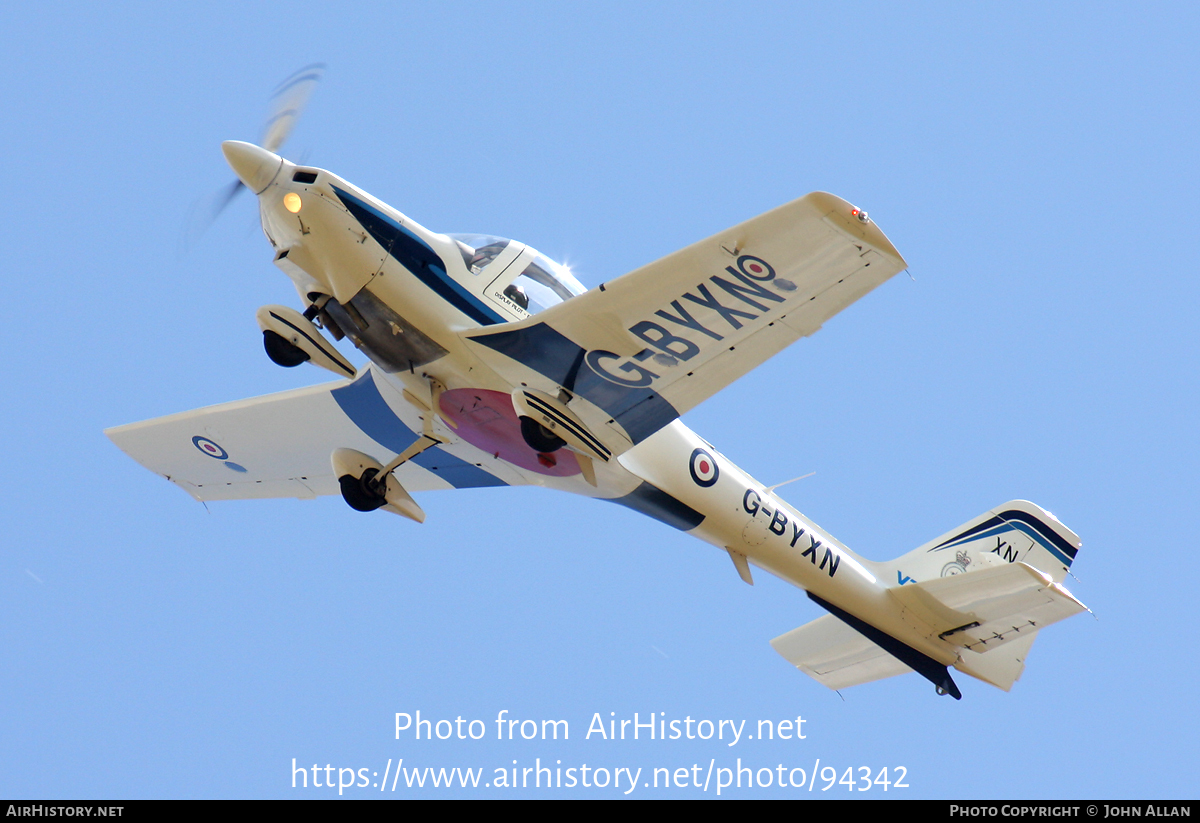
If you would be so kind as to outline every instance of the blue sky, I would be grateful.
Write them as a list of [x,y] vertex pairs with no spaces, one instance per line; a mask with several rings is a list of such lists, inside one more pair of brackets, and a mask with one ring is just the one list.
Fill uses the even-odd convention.
[[[9,292],[2,331],[9,387],[0,406],[8,446],[0,493],[5,529],[0,566],[0,738],[5,741],[0,795],[44,797],[326,797],[338,789],[292,789],[292,763],[382,772],[388,767],[522,768],[561,761],[561,768],[736,768],[906,770],[901,797],[1194,797],[1195,583],[1197,297],[1190,245],[1197,222],[1197,11],[1189,4],[979,5],[461,4],[209,4],[200,8],[66,4],[0,11],[0,39],[11,62],[0,129],[8,186],[1,201]],[[715,549],[622,508],[527,488],[421,494],[426,524],[352,512],[338,498],[199,504],[126,458],[101,433],[108,426],[322,381],[324,372],[278,369],[263,356],[254,310],[293,298],[243,197],[197,240],[186,242],[189,211],[231,179],[219,142],[257,138],[273,85],[315,60],[329,70],[284,154],[335,171],[433,229],[516,237],[563,261],[590,287],[813,190],[829,190],[869,210],[912,268],[689,414],[684,421],[765,484],[817,472],[782,491],[793,505],[867,558],[893,558],[1006,500],[1025,497],[1049,508],[1084,539],[1069,588],[1094,610],[1045,631],[1011,694],[961,676],[962,702],[941,698],[916,674],[833,693],[787,666],[767,641],[820,615],[799,590],[761,574],[751,589]],[[634,713],[720,721],[804,719],[805,740],[585,740],[593,715],[631,719]],[[395,740],[396,712],[486,722],[485,740]],[[349,790],[345,796],[621,796],[617,788]],[[570,741],[494,740],[498,713],[514,719],[567,719]],[[721,796],[850,796],[850,791],[817,789],[733,788]],[[631,796],[713,797],[715,789],[638,787]]]

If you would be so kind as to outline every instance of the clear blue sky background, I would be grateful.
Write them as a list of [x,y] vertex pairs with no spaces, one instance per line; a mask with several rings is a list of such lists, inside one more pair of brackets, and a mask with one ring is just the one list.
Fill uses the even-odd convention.
[[[1197,365],[1197,19],[1194,4],[1040,4],[476,4],[434,4],[212,3],[188,12],[166,4],[49,4],[0,10],[0,38],[10,69],[2,94],[4,281],[0,605],[0,795],[42,797],[284,797],[336,795],[336,789],[292,790],[292,763],[384,771],[385,765],[484,768],[524,766],[654,767],[825,767],[906,768],[905,798],[1196,796]],[[1051,509],[1085,541],[1068,587],[1094,610],[1045,631],[1011,694],[962,676],[963,701],[941,698],[916,674],[833,693],[790,668],[767,641],[820,615],[801,592],[764,574],[747,588],[722,552],[619,507],[530,488],[423,494],[427,523],[351,512],[339,498],[202,505],[125,457],[101,433],[108,426],[325,380],[324,371],[277,369],[263,355],[254,310],[296,296],[271,261],[250,197],[237,202],[196,242],[184,245],[189,210],[232,179],[218,148],[222,139],[257,139],[271,88],[296,68],[320,60],[330,69],[285,153],[342,175],[437,231],[483,231],[517,238],[569,263],[590,287],[812,190],[830,190],[867,209],[910,262],[915,282],[902,274],[684,419],[765,484],[817,471],[784,491],[788,500],[857,551],[876,560],[897,556],[999,503],[1021,496]],[[606,741],[583,738],[595,713],[745,721],[805,717],[803,741]],[[395,741],[393,714],[421,710],[422,717],[487,721],[487,740]],[[499,711],[517,719],[567,719],[570,741],[495,741]],[[619,796],[613,789],[425,791],[427,795]],[[731,796],[848,796],[817,790],[742,789]],[[347,795],[398,798],[423,793],[356,788]],[[634,796],[707,795],[639,786]]]

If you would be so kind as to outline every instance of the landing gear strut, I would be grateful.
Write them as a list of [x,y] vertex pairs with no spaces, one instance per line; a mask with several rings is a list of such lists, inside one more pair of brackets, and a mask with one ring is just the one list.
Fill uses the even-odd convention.
[[385,466],[366,454],[350,449],[335,449],[331,456],[331,462],[344,499],[351,508],[361,512],[370,512],[381,508],[423,523],[425,517],[424,512],[403,487],[393,473],[399,466],[428,449],[445,441],[434,437],[424,435]]
[[[394,474],[396,469],[429,449],[447,442],[446,436],[435,433],[433,427],[433,411],[423,403],[419,407],[424,410],[422,435],[385,466],[366,453],[344,448],[335,449],[330,456],[334,474],[338,479],[343,498],[350,507],[361,512],[369,512],[381,509],[401,515],[419,523],[425,521],[425,514]],[[431,377],[431,397],[435,408],[444,385]],[[407,389],[403,394],[415,403]]]

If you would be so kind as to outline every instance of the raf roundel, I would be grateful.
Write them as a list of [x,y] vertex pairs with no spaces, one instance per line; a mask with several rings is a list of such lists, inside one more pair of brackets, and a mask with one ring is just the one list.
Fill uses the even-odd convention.
[[194,436],[191,441],[200,451],[206,455],[223,461],[229,457],[228,452],[209,438],[201,436]]
[[696,448],[691,455],[689,467],[692,478],[697,485],[704,487],[710,487],[716,482],[719,476],[719,471],[716,461],[709,452],[701,448]]
[[246,473],[247,469],[241,465],[226,459],[230,456],[227,451],[214,441],[206,437],[200,436],[193,436],[192,441],[193,445],[204,454],[215,459],[222,461],[227,468],[240,473]]
[[752,261],[745,266],[750,272],[756,275],[765,274],[767,270],[763,264],[757,261]]

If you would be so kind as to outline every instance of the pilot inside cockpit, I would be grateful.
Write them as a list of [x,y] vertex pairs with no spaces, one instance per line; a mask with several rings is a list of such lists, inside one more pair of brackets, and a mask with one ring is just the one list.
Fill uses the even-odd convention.
[[[566,267],[529,248],[536,255],[514,279],[503,289],[502,294],[526,312],[533,314],[562,302],[573,296],[583,294],[586,290]],[[458,235],[449,235],[457,244],[467,269],[474,275],[479,275],[507,248],[511,241],[503,238],[484,235]]]
[[504,289],[503,294],[514,302],[524,310],[529,311],[529,297],[522,288],[515,282],[510,284]]

